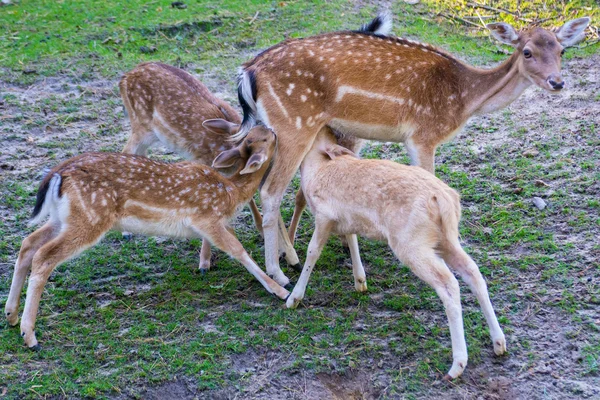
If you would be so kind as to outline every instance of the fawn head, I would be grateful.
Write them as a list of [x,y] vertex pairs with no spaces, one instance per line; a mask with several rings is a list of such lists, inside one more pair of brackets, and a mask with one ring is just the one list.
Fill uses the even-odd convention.
[[561,57],[564,52],[564,48],[574,45],[583,40],[585,36],[584,32],[590,21],[590,17],[584,17],[566,22],[557,32],[552,32],[539,27],[529,28],[517,33],[513,27],[506,23],[495,23],[487,25],[493,36],[501,42],[515,47],[518,54],[517,60],[519,72],[533,83],[542,88],[551,92],[557,92],[564,88],[565,84],[560,74],[561,64]]
[[[219,154],[215,159],[213,163],[213,168],[220,169],[229,169],[233,167],[240,168],[243,164],[243,168],[239,173],[240,175],[253,173],[261,169],[266,162],[272,159],[276,149],[277,138],[274,132],[270,129],[262,125],[257,125],[251,129],[247,136],[236,146]],[[206,120],[203,124],[209,123]]]

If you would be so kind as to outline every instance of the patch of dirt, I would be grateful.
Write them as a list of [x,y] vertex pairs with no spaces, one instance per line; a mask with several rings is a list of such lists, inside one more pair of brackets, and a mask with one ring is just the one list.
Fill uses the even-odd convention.
[[145,387],[140,391],[136,390],[130,395],[123,395],[118,397],[118,399],[128,399],[139,398],[147,400],[178,400],[195,399],[199,397],[197,395],[198,391],[196,385],[190,380],[175,380],[158,385]]
[[199,398],[214,399],[271,399],[275,400],[292,399],[306,399],[367,400],[379,398],[382,389],[379,383],[373,381],[371,374],[360,371],[352,371],[345,373],[317,373],[306,371],[295,371],[292,367],[293,357],[272,351],[261,353],[254,351],[250,351],[245,353],[231,357],[230,378],[232,385],[223,389],[201,394]]

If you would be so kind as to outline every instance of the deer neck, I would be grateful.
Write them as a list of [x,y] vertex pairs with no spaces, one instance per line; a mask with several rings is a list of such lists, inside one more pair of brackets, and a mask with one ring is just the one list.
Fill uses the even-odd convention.
[[465,66],[466,71],[462,76],[461,85],[463,92],[472,92],[468,97],[472,100],[465,102],[467,117],[477,114],[482,114],[492,112],[504,108],[520,96],[525,89],[531,85],[531,81],[519,72],[518,61],[519,54],[516,51],[512,56],[499,66],[490,70],[486,70]]

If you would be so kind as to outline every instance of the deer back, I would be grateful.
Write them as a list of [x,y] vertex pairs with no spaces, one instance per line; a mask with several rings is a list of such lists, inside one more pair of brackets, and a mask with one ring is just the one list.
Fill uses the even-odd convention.
[[[201,82],[188,73],[178,68],[159,63],[143,63],[124,75],[119,86],[124,103],[132,123],[133,134],[153,133],[166,145],[187,158],[209,165],[219,153],[232,147],[232,143],[227,140],[231,134],[235,133],[241,120],[240,116],[230,105],[214,96]],[[228,130],[212,130],[201,124],[208,119],[224,119],[230,123]]]

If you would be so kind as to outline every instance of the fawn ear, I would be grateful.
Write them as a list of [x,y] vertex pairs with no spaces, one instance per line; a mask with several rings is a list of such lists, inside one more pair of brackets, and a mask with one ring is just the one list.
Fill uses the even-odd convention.
[[253,154],[247,161],[244,169],[239,172],[241,175],[245,174],[249,174],[255,172],[261,168],[263,164],[267,161],[268,158],[266,154],[262,152],[258,152]]
[[223,119],[210,119],[203,121],[202,125],[207,129],[215,133],[222,134],[233,134],[237,133],[239,129],[239,125],[228,121]]
[[486,26],[490,31],[493,36],[502,43],[507,45],[516,46],[519,40],[519,35],[515,30],[510,24],[501,22],[502,23],[495,23],[487,24]]
[[560,42],[563,47],[567,47],[572,46],[578,43],[584,39],[585,35],[584,31],[590,23],[590,17],[584,17],[580,18],[566,22],[556,33],[557,40]]
[[241,158],[241,153],[238,147],[225,151],[219,154],[215,159],[212,166],[214,168],[220,169],[229,168],[235,165]]
[[339,145],[328,145],[327,147],[323,149],[323,152],[328,155],[330,159],[334,159],[340,156],[345,155],[349,155],[358,158],[358,157],[355,153],[348,149]]

